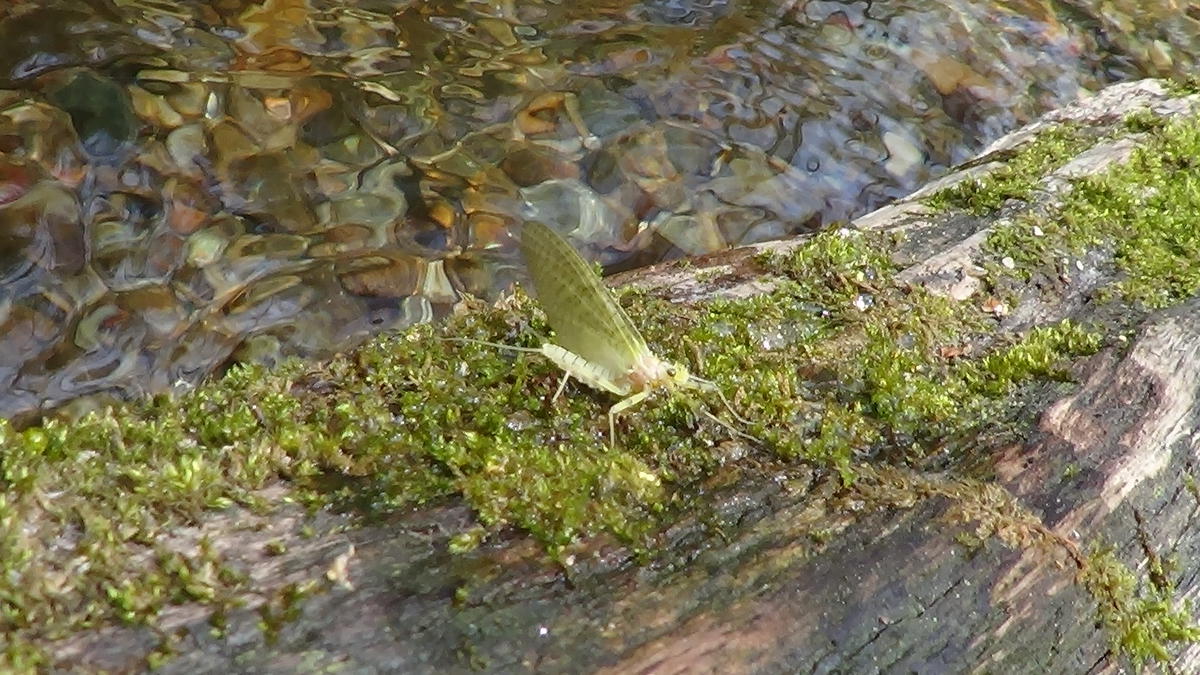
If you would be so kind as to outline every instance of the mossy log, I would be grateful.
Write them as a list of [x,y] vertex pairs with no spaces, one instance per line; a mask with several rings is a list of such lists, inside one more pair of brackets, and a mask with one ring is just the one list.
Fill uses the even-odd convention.
[[[1032,427],[1017,441],[981,442],[986,452],[948,457],[932,470],[864,462],[851,485],[800,466],[766,473],[733,458],[704,487],[704,508],[658,534],[650,551],[638,555],[606,538],[593,539],[556,564],[519,532],[499,537],[468,553],[450,553],[450,537],[468,527],[473,515],[463,506],[443,503],[386,523],[348,529],[340,516],[322,514],[314,522],[295,506],[265,516],[231,508],[179,537],[193,543],[205,535],[264,590],[220,618],[188,605],[165,610],[156,629],[112,626],[63,638],[52,655],[62,670],[138,671],[154,653],[167,673],[407,672],[540,672],[1119,673],[1148,656],[1181,673],[1200,672],[1200,650],[1172,610],[1200,591],[1197,467],[1200,301],[1193,299],[1154,312],[1094,301],[1093,292],[1124,274],[1103,245],[1009,279],[1002,328],[1013,335],[1066,318],[1098,322],[1130,336],[1075,364],[1073,391],[1049,390],[1031,403]],[[1038,179],[1027,199],[1010,199],[987,216],[930,208],[922,199],[958,181],[1003,167],[1005,154],[1059,121],[1119,131],[1119,120],[1138,109],[1165,118],[1190,114],[1196,100],[1171,96],[1159,83],[1118,86],[998,142],[976,165],[856,223],[862,229],[905,231],[906,280],[1000,313],[983,289],[988,232],[1025,214],[1051,218],[1070,179],[1126,160],[1139,140],[1136,132],[1116,133]],[[623,280],[680,303],[753,294],[772,283],[742,249],[626,275]],[[791,242],[757,247],[782,250],[802,244]],[[283,542],[274,556],[264,552],[268,542]]]

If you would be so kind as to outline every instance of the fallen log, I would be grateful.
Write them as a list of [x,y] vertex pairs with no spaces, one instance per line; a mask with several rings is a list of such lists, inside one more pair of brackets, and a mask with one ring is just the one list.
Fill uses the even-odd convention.
[[[1148,660],[1182,673],[1200,671],[1200,652],[1188,602],[1199,590],[1194,519],[1200,500],[1194,476],[1200,420],[1196,403],[1200,364],[1200,303],[1186,286],[1155,306],[1151,289],[1131,282],[1161,273],[1135,269],[1112,230],[1074,246],[1069,238],[1085,228],[1080,181],[1126,164],[1175,123],[1190,126],[1197,102],[1150,81],[1117,86],[999,141],[972,166],[854,224],[859,231],[895,235],[901,294],[919,289],[974,308],[991,322],[946,359],[966,358],[1063,320],[1105,327],[1101,349],[1072,361],[1062,379],[1035,385],[1004,428],[981,427],[969,441],[913,459],[865,455],[852,458],[852,476],[804,461],[782,462],[732,447],[721,465],[690,486],[693,497],[638,545],[601,533],[550,554],[515,526],[493,531],[476,547],[456,545],[477,525],[477,511],[452,498],[365,526],[349,515],[286,504],[285,486],[258,493],[272,507],[211,510],[172,533],[168,548],[206,547],[252,581],[218,611],[203,603],[173,603],[146,625],[90,627],[49,641],[50,662],[59,670],[132,672],[153,663],[162,672],[452,672],[480,669],[492,672],[1119,672]],[[769,244],[628,274],[618,279],[675,304],[692,305],[758,296],[787,282],[761,252],[782,256],[807,245],[800,241]],[[1079,154],[1057,156],[1013,159],[1067,123],[1076,129]],[[1128,191],[1161,192],[1162,186],[1128,183]],[[1184,156],[1176,160],[1180,181],[1193,168]]]

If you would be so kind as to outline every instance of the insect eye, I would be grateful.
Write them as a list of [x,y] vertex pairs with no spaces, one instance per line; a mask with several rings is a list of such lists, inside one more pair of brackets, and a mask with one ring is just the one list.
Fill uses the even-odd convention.
[[677,368],[674,366],[666,366],[666,372],[669,377],[675,377],[677,374]]

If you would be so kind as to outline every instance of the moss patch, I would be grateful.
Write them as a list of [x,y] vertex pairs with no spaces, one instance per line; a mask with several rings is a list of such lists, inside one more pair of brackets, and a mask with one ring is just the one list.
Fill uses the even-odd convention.
[[[1107,251],[1124,276],[1120,282],[1104,289],[1103,293],[1150,309],[1163,308],[1195,294],[1200,288],[1200,228],[1195,227],[1194,214],[1200,211],[1200,127],[1191,119],[1169,122],[1145,112],[1128,116],[1125,126],[1144,134],[1131,159],[1103,173],[1076,181],[1071,191],[1065,194],[1055,218],[1024,214],[1005,224],[998,225],[989,232],[986,247],[994,273],[1012,276],[1023,282],[1037,275],[1068,278],[1077,273],[1068,263],[1089,251]],[[953,189],[935,199],[938,203],[984,213],[997,208],[1004,198],[1026,198],[1037,182],[1029,177],[1015,186],[1013,177],[989,177],[961,189],[992,197],[962,200]],[[1062,160],[1053,156],[1022,163],[1031,167]],[[1014,263],[1009,267],[996,264],[1004,257]],[[1028,153],[1043,153],[1048,148],[1032,147]]]
[[1088,247],[1107,246],[1113,248],[1115,261],[1127,276],[1116,288],[1124,298],[1154,308],[1164,307],[1197,293],[1200,287],[1200,229],[1196,225],[1195,214],[1200,213],[1200,126],[1193,120],[1170,123],[1136,151],[1131,161],[1106,174],[1080,181],[1063,206],[1066,242],[1075,252]]
[[1098,613],[1102,623],[1110,635],[1113,649],[1127,655],[1139,666],[1152,662],[1169,662],[1173,645],[1200,641],[1200,627],[1192,620],[1192,606],[1179,607],[1174,599],[1175,589],[1161,580],[1165,576],[1152,574],[1150,583],[1143,583],[1108,550],[1097,550],[1091,554],[1081,576],[1081,582],[1098,602]]
[[1042,132],[1028,144],[1016,150],[985,157],[981,161],[995,161],[1004,163],[981,178],[964,180],[934,194],[925,201],[931,206],[940,209],[960,209],[976,215],[985,215],[998,209],[1009,199],[1026,200],[1037,187],[1039,181],[1052,171],[1078,155],[1096,139],[1085,130],[1075,125],[1056,125]]

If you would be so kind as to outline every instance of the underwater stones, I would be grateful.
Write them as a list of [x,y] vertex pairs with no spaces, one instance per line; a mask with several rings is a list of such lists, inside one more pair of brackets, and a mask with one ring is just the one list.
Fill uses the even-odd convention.
[[419,289],[424,269],[424,261],[415,257],[402,257],[366,256],[350,260],[338,266],[339,279],[348,292],[356,295],[376,297],[405,297],[413,294]]
[[26,194],[36,179],[36,175],[31,167],[23,163],[6,161],[0,161],[0,206],[6,205],[20,198]]
[[51,86],[47,92],[48,99],[68,114],[86,152],[94,158],[111,158],[126,149],[136,136],[138,124],[129,95],[125,89],[109,78],[99,76],[92,71],[83,70],[63,73],[58,84]]
[[53,275],[68,276],[78,273],[85,263],[84,241],[80,210],[74,194],[68,189],[53,181],[43,180],[31,186],[18,198],[0,207],[0,239],[9,267],[22,266],[27,262]]
[[627,222],[629,218],[622,214],[599,194],[579,180],[550,180],[521,190],[521,196],[528,203],[527,212],[529,219],[556,225],[562,231],[581,241],[594,243],[610,241],[619,224]]

